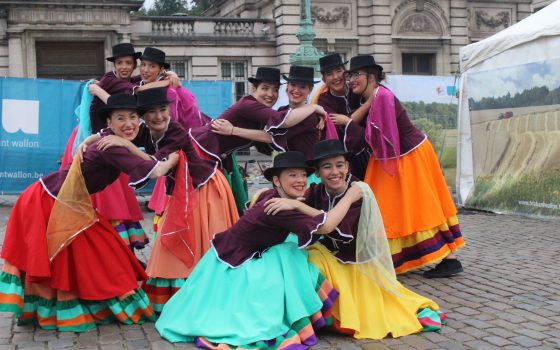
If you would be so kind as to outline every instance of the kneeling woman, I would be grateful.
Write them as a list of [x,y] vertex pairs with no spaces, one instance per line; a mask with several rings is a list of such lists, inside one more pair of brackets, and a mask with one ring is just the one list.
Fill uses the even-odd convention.
[[[138,282],[148,278],[128,247],[107,220],[93,208],[89,195],[100,191],[117,179],[122,171],[130,176],[130,186],[141,186],[150,178],[165,175],[177,162],[177,155],[170,156],[168,161],[145,160],[132,154],[124,147],[114,147],[110,151],[99,152],[95,143],[89,147],[82,164],[76,156],[71,166],[43,177],[26,189],[13,207],[7,226],[2,252],[4,268],[0,278],[0,311],[16,312],[20,324],[38,324],[41,328],[80,332],[95,328],[95,324],[110,322],[115,319],[126,324],[141,323],[145,320],[154,318],[152,308],[145,293],[138,289]],[[100,111],[99,116],[105,120],[117,136],[130,140],[138,134],[138,117],[135,98],[131,95],[115,94],[109,100],[107,106]]]
[[[225,344],[237,347],[281,348],[300,343],[304,349],[318,342],[313,330],[326,324],[325,316],[337,294],[314,266],[307,262],[307,255],[304,249],[316,235],[332,232],[346,213],[351,204],[362,197],[360,188],[351,187],[336,207],[327,213],[322,212],[312,218],[296,211],[285,211],[275,216],[264,213],[264,203],[271,198],[297,198],[304,194],[308,174],[312,171],[306,164],[304,155],[299,152],[286,152],[278,155],[274,160],[274,166],[265,171],[265,177],[273,183],[275,188],[262,193],[253,207],[244,214],[236,224],[229,229],[216,235],[212,242],[212,247],[198,264],[183,287],[169,300],[156,324],[156,328],[164,338],[172,342],[196,341],[197,345],[212,348]],[[297,243],[284,242],[290,231],[298,235]]]
[[355,182],[350,188],[350,183],[359,180],[348,172],[349,164],[346,158],[347,154],[339,140],[327,140],[317,143],[313,148],[313,159],[309,162],[315,166],[317,175],[321,178],[321,184],[312,184],[306,196],[307,205],[299,201],[274,199],[268,202],[265,211],[279,214],[282,210],[295,208],[312,216],[336,205],[348,190],[355,186],[363,186],[363,199],[353,204],[346,216],[337,227],[337,234],[325,236],[309,247],[309,261],[319,269],[339,293],[339,297],[333,305],[332,312],[335,329],[342,333],[351,335],[355,338],[381,339],[388,335],[399,337],[422,331],[439,330],[446,315],[440,313],[436,303],[409,290],[399,283],[396,278],[380,212],[372,192],[364,182]]

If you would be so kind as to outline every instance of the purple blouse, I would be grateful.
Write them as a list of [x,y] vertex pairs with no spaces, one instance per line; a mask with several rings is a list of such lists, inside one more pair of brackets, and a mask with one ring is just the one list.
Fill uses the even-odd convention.
[[[277,127],[282,124],[290,111],[284,112],[279,112],[272,109],[257,101],[252,95],[245,96],[221,114],[218,118],[228,120],[233,126],[248,129],[261,130],[265,130],[271,134],[273,138],[279,133],[283,132]],[[192,138],[203,151],[220,162],[220,167],[222,161],[231,153],[238,149],[245,148],[251,146],[255,142],[235,136],[222,135],[212,132],[212,128],[211,123],[197,128],[190,129],[189,132]],[[285,151],[282,146],[275,144],[273,139],[273,147],[280,151]]]
[[[125,80],[117,77],[114,71],[111,71],[104,74],[102,78],[99,81],[99,86],[105,90],[108,94],[112,95],[118,93],[123,93],[132,94],[134,86],[138,84],[141,80],[140,75],[131,77],[130,80]],[[92,133],[96,133],[106,127],[106,122],[97,117],[98,110],[106,104],[95,95],[90,106],[90,117]]]
[[181,149],[186,154],[189,173],[192,179],[194,188],[198,188],[203,185],[214,175],[218,162],[200,158],[192,145],[192,141],[187,132],[179,123],[171,120],[164,135],[157,140],[153,140],[149,128],[142,122],[138,135],[133,142],[137,147],[144,147],[146,153],[152,155],[158,160],[165,159],[169,154]]
[[[362,200],[353,203],[344,218],[338,226],[336,231],[328,235],[321,236],[318,241],[328,249],[340,261],[346,263],[356,262],[356,238],[361,210]],[[347,192],[351,182],[360,180],[350,174],[347,179],[347,186],[342,194],[332,197],[327,192],[325,187],[322,183],[318,184],[312,183],[306,194],[306,204],[320,210],[327,211],[331,210]]]
[[277,190],[272,189],[262,193],[254,207],[245,212],[238,222],[227,230],[215,235],[212,244],[217,256],[221,261],[234,268],[253,258],[258,258],[270,247],[284,242],[290,232],[297,235],[299,248],[304,248],[312,241],[313,235],[325,221],[326,217],[325,212],[312,218],[295,210],[283,211],[275,215],[267,215],[264,211],[264,205],[267,200],[279,197]]
[[[321,136],[320,132],[316,127],[322,117],[317,113],[313,113],[295,126],[285,129],[285,133],[277,137],[277,143],[286,145],[286,150],[293,151],[299,151],[305,154],[307,160],[312,159],[312,151],[313,145],[320,141]],[[290,106],[283,106],[278,109],[279,112],[290,111]]]
[[320,105],[324,108],[327,113],[331,113],[342,114],[348,116],[355,110],[360,106],[360,96],[357,95],[351,92],[347,86],[347,93],[343,96],[339,96],[333,95],[330,91],[325,91],[319,96],[318,103]]
[[[92,194],[102,190],[117,179],[121,172],[128,173],[131,187],[140,188],[146,184],[150,175],[155,169],[159,162],[156,160],[145,160],[140,157],[133,155],[124,147],[112,147],[104,151],[97,150],[97,141],[88,146],[87,150],[84,154],[84,159],[81,165],[81,170],[89,193]],[[70,165],[67,167],[40,178],[43,187],[53,196],[57,195],[67,175]]]

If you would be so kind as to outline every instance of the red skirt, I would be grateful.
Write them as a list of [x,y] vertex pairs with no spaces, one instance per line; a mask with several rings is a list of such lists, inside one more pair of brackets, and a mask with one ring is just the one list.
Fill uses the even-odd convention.
[[102,300],[120,296],[138,287],[137,281],[148,279],[145,272],[128,247],[105,218],[98,213],[99,221],[78,235],[69,246],[59,253],[52,262],[49,262],[47,248],[46,231],[54,200],[44,189],[38,180],[26,189],[19,198],[13,208],[7,225],[1,258],[25,273],[25,282],[37,283],[56,290],[71,292],[79,298],[85,300]]

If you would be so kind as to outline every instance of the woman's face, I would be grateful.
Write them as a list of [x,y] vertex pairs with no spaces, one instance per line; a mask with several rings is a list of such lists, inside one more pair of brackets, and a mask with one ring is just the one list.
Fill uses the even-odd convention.
[[255,88],[253,88],[252,96],[259,102],[270,108],[277,102],[278,96],[279,87],[277,84],[262,82]]
[[136,60],[133,56],[124,56],[123,57],[119,57],[115,59],[114,63],[115,71],[119,79],[125,79],[125,80],[130,78],[135,68]]
[[316,173],[321,180],[321,182],[329,193],[333,193],[338,194],[343,192],[346,187],[346,178],[349,171],[349,165],[344,156],[335,156],[337,157],[332,157],[319,161]]
[[338,95],[344,95],[346,91],[345,71],[343,67],[337,67],[323,74],[323,80],[326,86],[334,93]]
[[298,106],[305,104],[306,100],[312,89],[311,85],[295,82],[289,82],[286,89],[290,104]]
[[158,77],[162,74],[164,70],[162,66],[158,63],[153,61],[147,60],[141,60],[140,70],[141,78],[144,83],[149,83],[157,81]]
[[170,118],[169,109],[169,105],[162,105],[160,106],[156,106],[149,109],[144,113],[143,118],[146,125],[153,133],[158,134],[163,134],[167,130]]
[[139,116],[136,110],[124,109],[116,109],[111,112],[111,116],[107,120],[107,124],[109,128],[111,128],[115,135],[131,141],[137,136],[139,129]]
[[281,195],[284,194],[288,198],[294,199],[304,196],[307,184],[307,174],[305,169],[299,168],[288,168],[283,170],[277,175],[273,176],[273,181],[274,185],[278,188]]
[[354,94],[361,95],[365,93],[367,88],[373,89],[374,78],[367,73],[363,70],[359,70],[347,73],[347,77],[350,88]]

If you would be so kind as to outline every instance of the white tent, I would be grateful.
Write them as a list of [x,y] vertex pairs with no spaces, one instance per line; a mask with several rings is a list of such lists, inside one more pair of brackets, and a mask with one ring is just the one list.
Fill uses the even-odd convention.
[[[493,74],[497,71],[534,62],[560,62],[555,60],[560,59],[560,0],[553,3],[521,21],[488,38],[476,43],[463,47],[460,51],[460,69],[461,73],[459,111],[458,163],[457,174],[457,191],[459,202],[463,204],[473,189],[475,178],[473,158],[484,156],[477,153],[482,148],[473,147],[471,112],[469,106],[469,100],[477,91],[469,92],[469,88],[473,89],[472,80],[470,85],[469,80],[474,74],[484,72],[477,77]],[[558,76],[560,72],[554,72]]]

